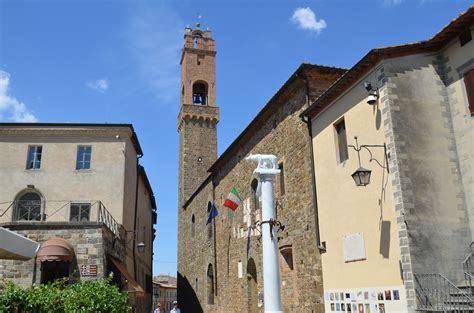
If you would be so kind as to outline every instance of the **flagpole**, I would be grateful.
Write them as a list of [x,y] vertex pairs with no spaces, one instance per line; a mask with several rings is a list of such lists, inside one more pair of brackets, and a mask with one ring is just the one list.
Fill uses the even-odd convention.
[[280,278],[278,258],[278,250],[277,227],[279,223],[276,219],[275,200],[273,186],[273,177],[281,172],[277,166],[277,158],[273,155],[249,155],[245,160],[255,161],[259,163],[253,173],[259,177],[259,183],[261,184],[262,198],[262,221],[260,222],[262,227],[263,257],[264,303],[265,313],[282,313],[280,285]]

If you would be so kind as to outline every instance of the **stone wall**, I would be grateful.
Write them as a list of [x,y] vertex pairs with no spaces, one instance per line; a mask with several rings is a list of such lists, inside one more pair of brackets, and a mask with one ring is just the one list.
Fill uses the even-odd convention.
[[[124,253],[124,249],[123,244],[119,241],[113,242],[113,236],[111,232],[99,225],[90,225],[79,227],[68,227],[64,225],[17,225],[3,226],[18,233],[32,240],[42,243],[51,238],[56,237],[62,238],[66,240],[74,247],[75,257],[71,263],[70,272],[70,278],[72,282],[82,280],[94,280],[102,278],[108,275],[106,267],[106,255],[111,255],[123,261]],[[11,280],[15,283],[23,287],[29,287],[34,283],[39,285],[41,277],[41,262],[32,259],[27,261],[5,260],[0,260],[0,278]],[[81,277],[79,268],[83,265],[97,265],[97,276],[93,277]]]

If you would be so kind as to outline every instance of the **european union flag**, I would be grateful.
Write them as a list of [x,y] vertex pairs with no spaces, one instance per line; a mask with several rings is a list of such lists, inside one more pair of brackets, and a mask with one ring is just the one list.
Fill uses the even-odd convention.
[[210,205],[209,215],[207,220],[206,225],[210,223],[218,214],[217,208],[216,207],[213,201]]

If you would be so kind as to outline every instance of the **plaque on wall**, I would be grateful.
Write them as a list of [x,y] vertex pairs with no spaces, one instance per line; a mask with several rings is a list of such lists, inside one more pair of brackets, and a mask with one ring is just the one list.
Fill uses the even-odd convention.
[[82,265],[80,268],[80,275],[84,277],[93,277],[97,276],[97,265]]

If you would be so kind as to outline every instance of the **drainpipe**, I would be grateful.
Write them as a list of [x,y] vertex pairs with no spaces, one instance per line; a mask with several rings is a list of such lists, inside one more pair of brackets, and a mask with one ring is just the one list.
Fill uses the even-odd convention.
[[[317,246],[320,251],[324,251],[327,249],[321,245],[320,236],[319,217],[317,199],[317,189],[315,171],[314,156],[314,152],[312,140],[312,125],[311,118],[302,115],[301,118],[303,122],[307,125],[309,137],[310,155],[311,164],[312,170],[311,172],[313,188],[312,189],[312,196],[314,209],[315,219],[315,224],[316,240]],[[296,72],[296,77],[300,78],[305,84],[305,94],[306,108],[308,108],[310,104],[309,91],[309,83],[306,77],[298,75]]]
[[137,155],[136,164],[136,173],[137,175],[136,180],[135,201],[134,223],[133,231],[133,247],[132,251],[134,268],[134,278],[137,279],[137,275],[136,256],[136,242],[138,233],[137,228],[137,221],[138,201],[138,197],[139,177],[140,179],[139,170],[139,161],[143,156],[143,154],[139,154],[141,155]]

